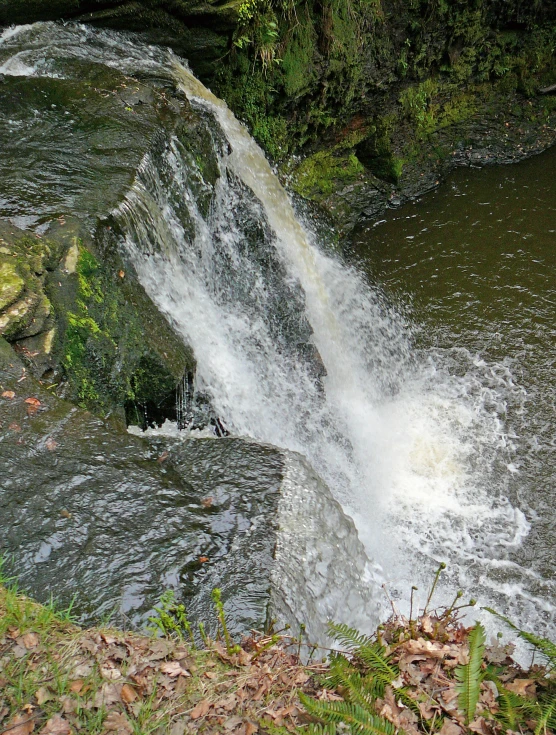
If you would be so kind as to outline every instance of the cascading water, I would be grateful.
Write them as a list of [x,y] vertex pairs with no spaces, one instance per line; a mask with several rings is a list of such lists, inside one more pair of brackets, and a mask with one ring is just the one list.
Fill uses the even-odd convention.
[[[197,206],[201,170],[176,140],[157,163],[147,157],[137,181],[117,215],[126,234],[126,245],[146,290],[194,349],[198,362],[198,380],[231,431],[303,453],[322,476],[355,520],[371,557],[381,566],[372,571],[375,586],[385,581],[403,596],[415,580],[426,580],[439,559],[451,563],[450,584],[467,584],[492,602],[493,590],[489,577],[503,561],[505,550],[518,546],[529,529],[524,516],[505,499],[503,475],[496,478],[496,464],[510,464],[512,448],[494,406],[497,386],[477,377],[457,378],[433,355],[419,356],[412,350],[410,329],[375,289],[371,290],[356,271],[319,247],[309,228],[303,226],[259,147],[222,101],[218,100],[174,58],[175,75],[191,102],[208,114],[218,158],[219,174],[206,215]],[[495,594],[496,604],[507,610],[509,601]],[[316,355],[306,349],[308,341],[314,345]],[[519,616],[520,602],[512,611]]]
[[[529,591],[527,570],[514,570],[520,590],[512,601],[496,581],[500,567],[508,566],[507,551],[518,546],[529,530],[524,515],[506,499],[505,480],[514,449],[498,409],[501,386],[520,400],[510,375],[477,360],[463,377],[441,354],[416,352],[409,325],[363,277],[319,244],[308,226],[303,225],[260,149],[222,101],[213,96],[170,52],[139,45],[116,34],[55,28],[56,43],[68,42],[71,52],[124,70],[145,68],[177,83],[204,119],[211,152],[206,161],[197,159],[178,136],[159,153],[146,156],[126,199],[112,214],[123,246],[147,292],[194,351],[197,362],[196,385],[230,432],[303,454],[352,516],[375,566],[367,572],[379,600],[384,580],[391,590],[406,596],[411,584],[428,578],[439,560],[449,562],[451,586],[465,586],[523,622],[535,607],[550,627],[554,614],[549,595],[536,597]],[[5,74],[52,74],[38,49],[16,54],[4,61],[0,69]],[[189,383],[181,388],[180,421],[189,412]],[[78,44],[71,34],[83,36]]]

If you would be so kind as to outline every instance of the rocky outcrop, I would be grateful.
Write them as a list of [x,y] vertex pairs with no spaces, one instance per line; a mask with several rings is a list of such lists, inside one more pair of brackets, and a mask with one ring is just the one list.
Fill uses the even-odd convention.
[[142,628],[162,593],[170,588],[186,606],[191,621],[203,621],[210,633],[217,625],[210,593],[220,587],[230,630],[234,634],[262,628],[272,618],[296,628],[304,621],[312,640],[322,640],[327,617],[353,622],[373,608],[372,591],[363,581],[366,557],[352,521],[347,518],[328,490],[301,458],[289,459],[279,449],[239,439],[147,439],[132,435],[59,398],[32,377],[7,342],[0,337],[0,552],[8,560],[6,572],[16,574],[24,590],[43,603],[52,597],[65,606],[75,597],[74,611],[83,623],[109,618],[113,624]]
[[[138,423],[174,416],[176,385],[195,368],[193,356],[148,298],[129,265],[123,262],[109,217],[112,210],[121,202],[146,154],[164,146],[174,133],[184,136],[195,129],[195,117],[183,96],[174,96],[171,80],[148,83],[105,66],[100,58],[87,59],[79,55],[80,34],[57,35],[57,52],[48,51],[51,27],[46,24],[24,38],[2,44],[0,56],[7,74],[0,79],[0,132],[3,154],[0,168],[0,334],[12,343],[32,374],[48,383],[58,394],[100,414]],[[49,66],[36,76],[29,64]],[[16,66],[24,55],[28,67]]]

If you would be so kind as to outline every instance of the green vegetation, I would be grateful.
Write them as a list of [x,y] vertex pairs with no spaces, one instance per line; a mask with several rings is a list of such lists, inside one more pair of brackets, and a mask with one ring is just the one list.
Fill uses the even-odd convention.
[[[60,281],[55,280],[50,286],[49,293],[53,301],[58,320],[58,332],[56,349],[69,389],[69,397],[81,406],[102,414],[115,411],[122,413],[125,405],[128,421],[142,424],[145,407],[150,406],[151,412],[164,411],[166,406],[173,407],[175,399],[175,387],[187,365],[187,357],[183,348],[151,304],[146,303],[146,297],[138,285],[126,278],[126,274],[117,263],[103,265],[81,241],[75,240],[76,256],[75,273],[59,274]],[[175,355],[175,374],[168,364],[168,354]]]
[[128,735],[154,733],[218,732],[251,735],[256,732],[332,735],[345,732],[361,735],[462,735],[467,732],[501,735],[509,731],[529,735],[550,735],[556,731],[556,645],[544,638],[518,630],[505,618],[501,618],[544,659],[524,670],[512,660],[512,644],[488,643],[481,623],[468,628],[459,621],[459,611],[476,603],[459,604],[463,593],[458,592],[450,607],[428,611],[440,568],[423,610],[413,618],[413,592],[409,620],[396,613],[371,636],[342,624],[330,624],[330,634],[339,644],[322,663],[302,663],[299,659],[304,633],[297,638],[282,632],[246,636],[238,645],[227,632],[220,589],[213,594],[220,631],[214,641],[207,638],[201,625],[203,649],[199,650],[183,605],[170,592],[164,594],[151,619],[151,637],[104,628],[82,630],[73,623],[71,609],[58,613],[53,604],[41,606],[24,597],[10,581],[0,577],[0,641],[3,647],[0,662],[0,724],[6,731],[34,723],[24,734],[44,725],[43,735],[69,735],[73,732],[95,735],[115,730]]
[[546,639],[517,630],[507,619],[502,618],[546,659],[546,663],[523,670],[511,658],[513,646],[497,643],[487,647],[484,627],[479,623],[468,629],[459,621],[458,612],[467,605],[455,606],[463,594],[459,591],[452,605],[439,611],[426,613],[443,566],[438,571],[423,611],[416,619],[406,619],[396,614],[372,636],[367,636],[345,625],[331,624],[330,631],[343,650],[331,654],[329,671],[321,682],[332,693],[342,695],[315,699],[301,693],[300,698],[306,709],[318,721],[306,727],[307,733],[332,735],[344,731],[366,735],[393,735],[397,732],[416,733],[442,733],[487,732],[497,735],[508,731],[541,735],[556,729],[556,646]]

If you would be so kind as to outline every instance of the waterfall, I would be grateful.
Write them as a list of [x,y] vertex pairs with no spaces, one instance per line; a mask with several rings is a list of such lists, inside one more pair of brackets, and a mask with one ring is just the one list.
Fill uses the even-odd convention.
[[[112,216],[124,252],[150,297],[194,351],[197,364],[194,391],[227,431],[303,455],[353,520],[373,564],[364,577],[381,598],[380,584],[386,582],[392,596],[407,597],[412,583],[426,586],[438,561],[449,562],[448,585],[468,588],[475,595],[524,621],[536,609],[549,610],[548,601],[525,594],[529,572],[508,559],[508,551],[519,546],[529,529],[524,515],[507,500],[505,484],[513,446],[493,407],[513,378],[494,373],[482,360],[469,359],[472,369],[464,375],[438,352],[421,353],[413,343],[411,326],[374,285],[346,263],[301,220],[260,148],[223,102],[204,87],[172,52],[139,44],[135,38],[68,25],[39,24],[52,45],[75,57],[114,67],[132,75],[142,70],[180,88],[199,117],[208,146],[205,161],[194,154],[179,131],[166,145],[146,155],[126,196]],[[47,76],[61,73],[38,43],[1,60],[3,74]],[[193,387],[188,376],[177,392],[178,423],[184,427],[190,420]],[[294,464],[285,481],[295,499],[293,487],[301,476]],[[500,568],[511,582],[500,582]],[[306,525],[316,534],[315,523]]]
[[[206,184],[200,161],[195,161],[181,140],[173,139],[158,161],[146,156],[137,180],[116,215],[125,236],[125,246],[148,293],[193,348],[197,359],[197,381],[230,432],[299,452],[307,458],[354,520],[374,564],[369,583],[377,589],[385,580],[393,594],[405,597],[412,583],[427,579],[439,560],[449,561],[453,586],[467,582],[490,601],[497,593],[487,578],[506,551],[519,545],[529,529],[525,518],[505,497],[503,483],[492,482],[496,464],[507,455],[507,441],[497,416],[488,409],[495,388],[477,384],[475,377],[457,377],[433,355],[421,355],[413,348],[410,328],[377,288],[371,288],[354,268],[345,264],[303,224],[260,148],[223,102],[206,89],[174,55],[170,55],[175,78],[210,130],[219,173],[214,183]],[[494,599],[506,609],[504,595]]]

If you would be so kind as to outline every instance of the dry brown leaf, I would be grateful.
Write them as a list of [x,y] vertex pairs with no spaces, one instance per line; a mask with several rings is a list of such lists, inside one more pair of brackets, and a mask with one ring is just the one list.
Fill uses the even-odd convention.
[[35,694],[35,697],[39,706],[52,699],[54,695],[44,686],[39,688]]
[[531,696],[535,694],[536,690],[536,684],[534,680],[530,679],[515,679],[513,682],[505,684],[505,688],[512,692],[521,696]]
[[207,497],[201,501],[202,506],[205,507],[211,507],[213,503],[213,498],[211,497]]
[[18,714],[7,723],[6,729],[2,731],[2,735],[9,732],[9,735],[29,735],[35,729],[35,718],[24,714]]
[[40,640],[38,635],[33,632],[29,632],[21,637],[21,641],[26,649],[30,649],[35,648],[39,644]]
[[15,392],[10,390],[6,390],[1,394],[3,398],[10,399],[11,399],[15,398]]
[[207,714],[210,709],[211,705],[207,700],[202,700],[191,710],[190,714],[190,718],[194,720],[203,717]]
[[133,733],[133,728],[127,717],[120,712],[112,711],[108,715],[104,721],[104,727],[106,731],[115,731],[120,735],[125,735]]
[[121,671],[110,661],[107,661],[104,666],[100,667],[101,676],[105,679],[114,681],[122,677]]
[[415,655],[424,655],[431,658],[440,659],[450,652],[450,647],[444,645],[435,641],[428,641],[422,638],[418,638],[417,640],[409,640],[404,645],[405,650],[409,653]]
[[438,735],[462,735],[463,731],[459,725],[449,718],[445,718],[441,729],[439,730]]
[[45,446],[48,451],[54,451],[58,445],[57,441],[51,437],[50,437],[45,441]]
[[238,700],[234,693],[229,695],[229,696],[215,703],[215,708],[221,708],[227,711],[233,710],[238,704]]
[[121,686],[107,682],[96,692],[94,698],[92,706],[99,709],[104,706],[107,707],[113,704],[121,701],[120,694]]
[[237,716],[233,716],[224,721],[223,726],[225,730],[232,730],[239,726],[243,721],[242,717]]
[[241,732],[241,735],[254,735],[252,734],[258,731],[258,726],[250,721],[245,721]]
[[87,662],[76,665],[73,670],[72,675],[77,680],[87,676],[91,673],[92,669],[92,665]]
[[129,684],[125,682],[120,693],[121,698],[124,703],[129,704],[135,701],[138,697],[138,695],[134,688]]
[[166,674],[171,677],[182,676],[190,676],[189,672],[183,669],[178,661],[169,661],[161,664],[160,669],[161,672]]
[[153,661],[162,659],[167,657],[170,653],[172,649],[171,645],[162,639],[159,639],[152,642],[149,648],[149,653],[144,657],[148,661]]
[[117,637],[116,637],[105,632],[101,632],[100,636],[101,636],[102,639],[106,644],[111,645],[117,642],[118,641]]
[[182,721],[178,721],[173,724],[169,731],[168,735],[184,735],[187,729],[187,725]]
[[46,724],[39,733],[39,735],[71,735],[72,730],[69,722],[56,713],[52,718],[48,720]]
[[62,707],[63,714],[74,714],[78,710],[79,706],[77,701],[71,697],[66,695],[60,698],[60,703]]
[[26,398],[24,402],[29,405],[38,408],[41,404],[41,403],[38,399],[33,397],[28,397],[30,398]]
[[74,681],[72,681],[69,687],[69,689],[71,692],[79,694],[83,688],[84,684],[84,680],[80,679]]
[[479,735],[489,735],[489,728],[487,723],[483,717],[478,717],[472,722],[468,725],[468,729],[472,732],[476,733]]

